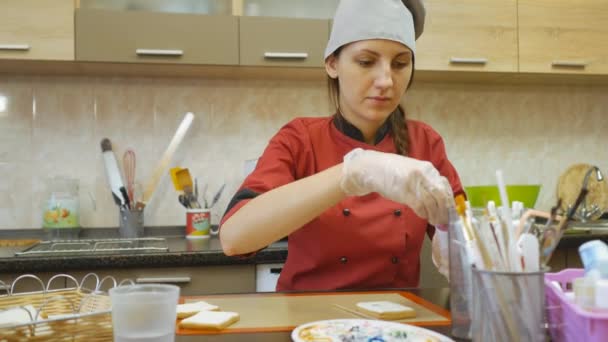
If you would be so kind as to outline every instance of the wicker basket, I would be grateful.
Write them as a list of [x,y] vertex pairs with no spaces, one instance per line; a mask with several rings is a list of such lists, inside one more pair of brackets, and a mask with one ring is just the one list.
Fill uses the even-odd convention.
[[[112,330],[111,307],[110,299],[107,292],[100,290],[104,281],[110,279],[113,286],[117,286],[116,280],[111,277],[107,277],[100,281],[96,274],[87,274],[79,284],[74,277],[62,274],[53,276],[45,286],[40,279],[32,275],[25,275],[16,279],[9,288],[8,294],[0,297],[0,315],[16,317],[30,317],[12,322],[0,322],[0,341],[111,341],[113,337]],[[43,290],[35,292],[21,293],[12,293],[16,282],[23,278],[35,278],[42,285]],[[65,277],[73,280],[79,286],[70,288],[50,290],[49,286],[56,277]],[[85,282],[90,277],[97,279],[94,289],[88,289],[83,286]]]

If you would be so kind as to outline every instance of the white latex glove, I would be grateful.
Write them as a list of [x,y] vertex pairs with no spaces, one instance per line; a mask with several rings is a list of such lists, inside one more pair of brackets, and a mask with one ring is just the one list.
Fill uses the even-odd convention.
[[430,162],[415,159],[392,153],[385,153],[357,148],[345,155],[341,181],[340,185],[345,194],[360,196],[373,192],[377,192],[388,199],[407,205],[420,217],[428,220],[429,224],[440,225],[448,223],[448,204],[453,201],[452,191],[448,181],[443,177],[439,173]]

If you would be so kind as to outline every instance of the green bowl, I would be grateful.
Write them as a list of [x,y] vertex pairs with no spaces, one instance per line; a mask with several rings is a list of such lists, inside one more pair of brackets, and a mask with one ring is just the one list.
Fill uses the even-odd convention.
[[[489,185],[485,186],[465,186],[464,189],[467,195],[467,198],[471,205],[471,207],[486,207],[489,201],[494,201],[497,206],[502,205],[498,188],[496,185]],[[540,191],[541,185],[507,185],[507,195],[510,202],[517,201],[523,202],[525,208],[534,208]]]

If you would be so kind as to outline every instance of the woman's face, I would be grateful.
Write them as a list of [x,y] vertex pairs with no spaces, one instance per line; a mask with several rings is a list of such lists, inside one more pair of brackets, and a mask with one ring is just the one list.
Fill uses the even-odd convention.
[[342,115],[350,122],[363,131],[380,127],[391,113],[395,110],[409,83],[413,67],[411,50],[402,44],[394,41],[379,39],[373,39],[354,42],[343,46],[338,56],[331,55],[326,61],[326,70],[330,77],[338,79],[340,87],[339,102]]

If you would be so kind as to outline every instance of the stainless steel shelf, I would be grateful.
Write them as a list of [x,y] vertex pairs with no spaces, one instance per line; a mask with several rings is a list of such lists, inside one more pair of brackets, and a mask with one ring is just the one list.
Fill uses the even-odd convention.
[[46,255],[50,256],[67,255],[94,254],[101,254],[131,252],[164,252],[168,251],[167,241],[163,238],[133,238],[129,239],[107,239],[75,240],[42,241],[24,250],[15,253],[16,256],[41,256]]

